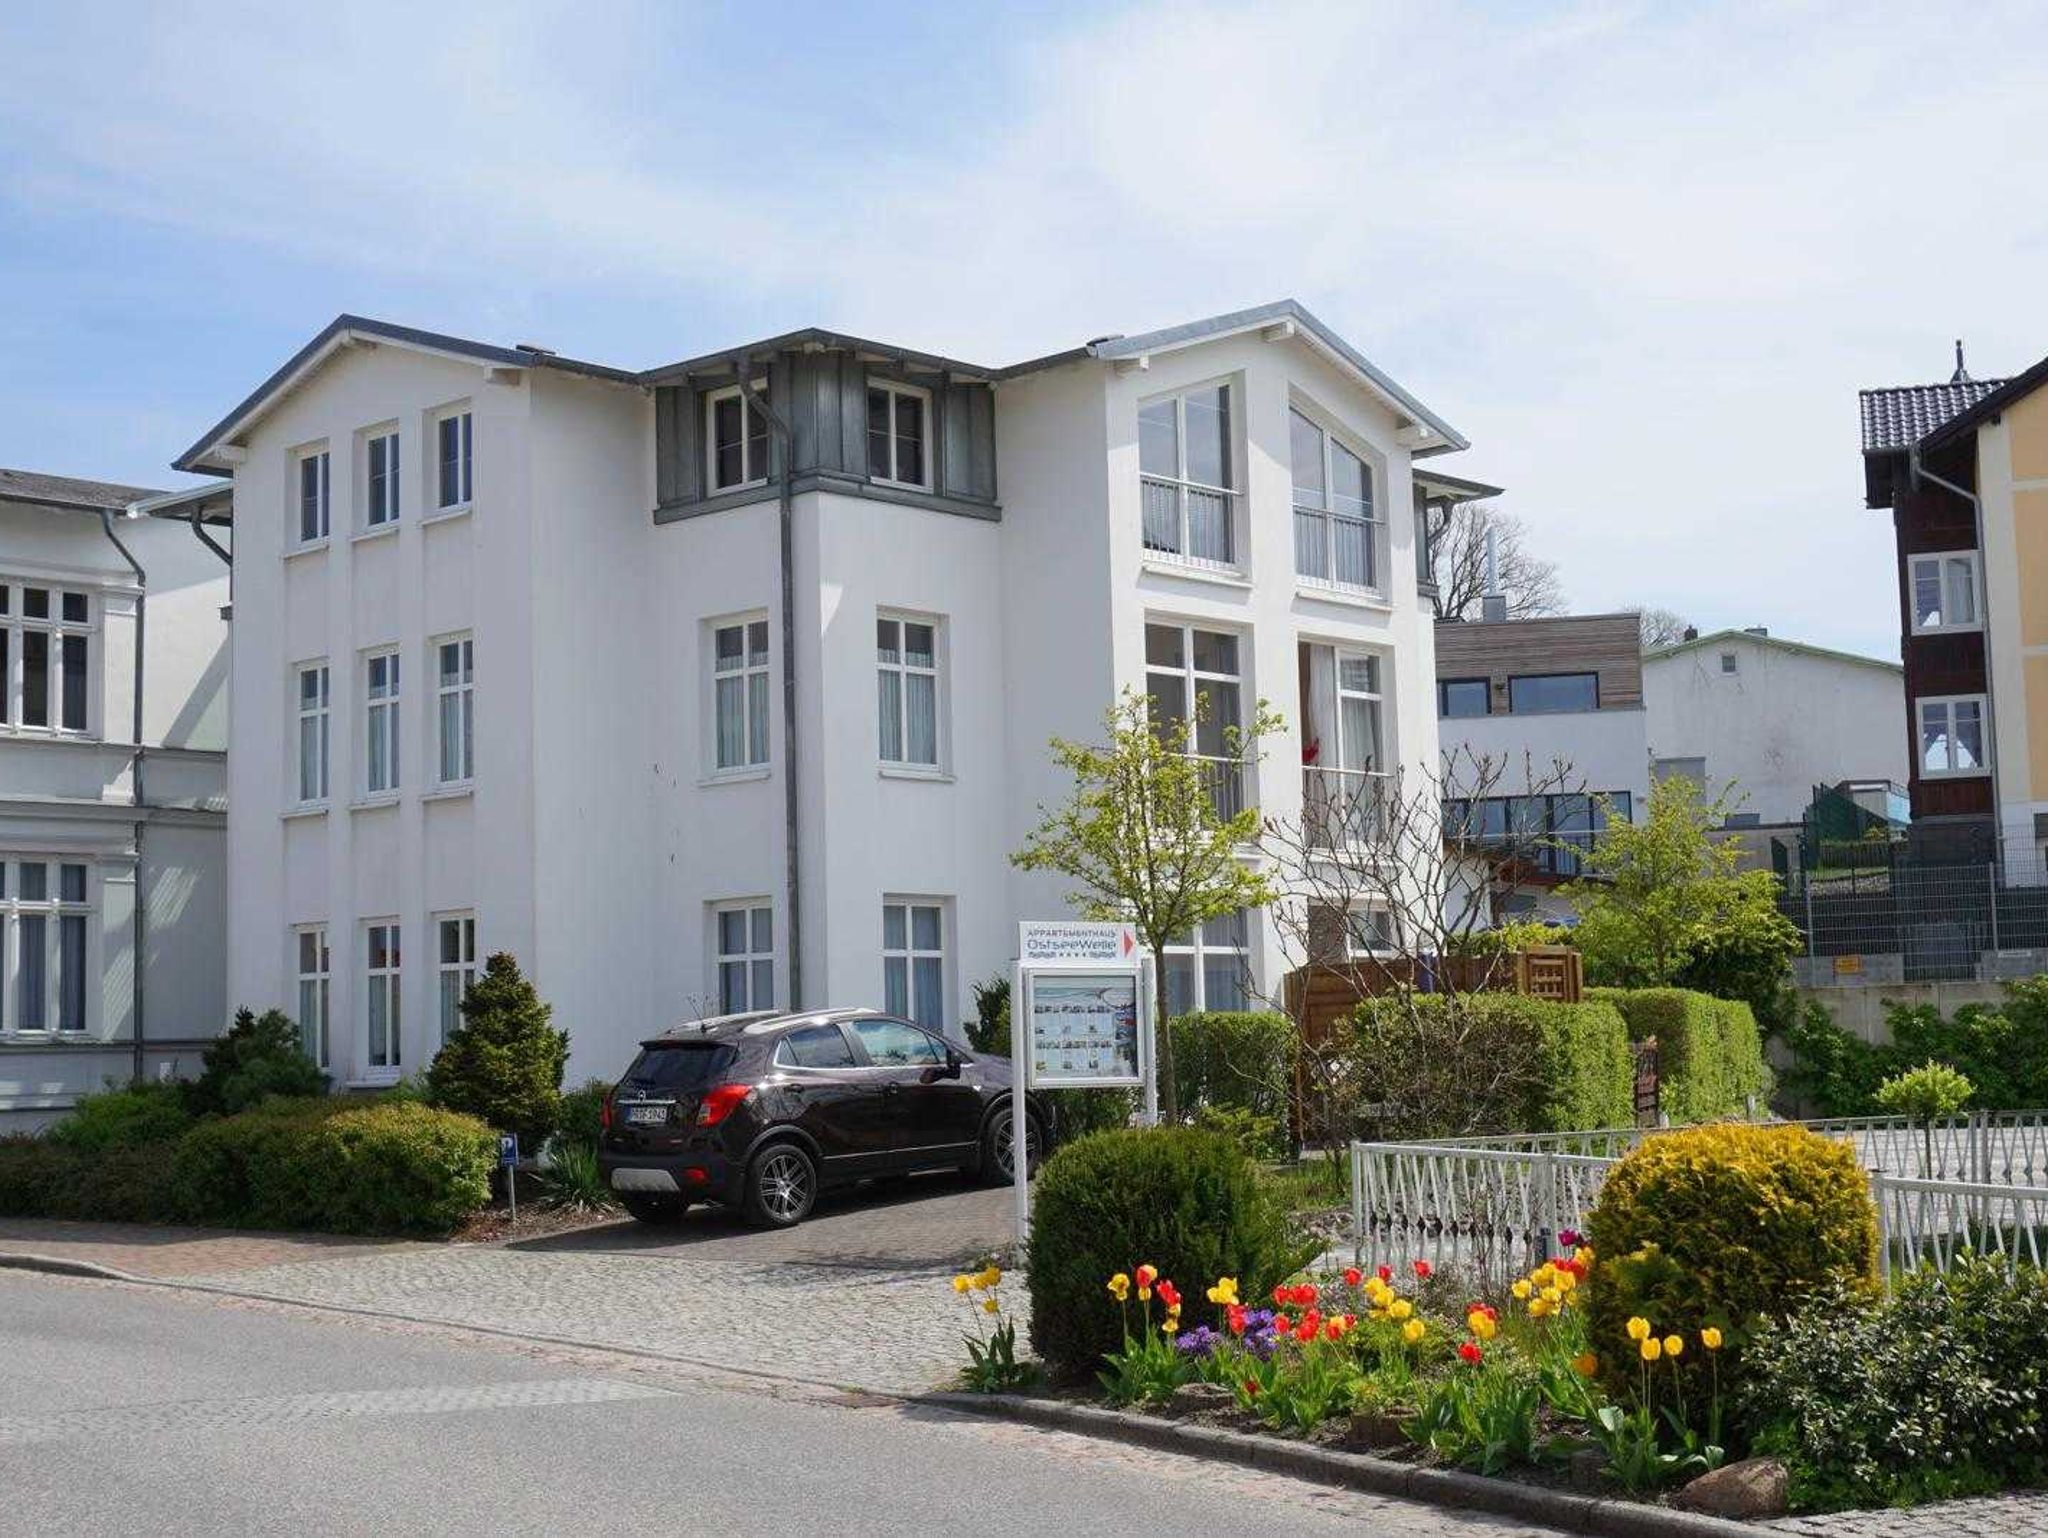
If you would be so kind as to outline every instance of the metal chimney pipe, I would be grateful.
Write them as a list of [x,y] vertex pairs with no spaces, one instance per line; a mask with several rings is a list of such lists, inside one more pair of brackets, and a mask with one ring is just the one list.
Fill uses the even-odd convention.
[[1481,616],[1483,621],[1504,621],[1507,617],[1507,605],[1500,585],[1499,564],[1498,533],[1497,529],[1489,528],[1486,533],[1484,559],[1484,585]]

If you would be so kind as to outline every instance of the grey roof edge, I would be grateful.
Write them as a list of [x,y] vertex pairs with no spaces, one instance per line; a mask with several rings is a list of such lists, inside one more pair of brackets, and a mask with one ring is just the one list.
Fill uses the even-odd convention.
[[61,512],[124,513],[137,496],[153,496],[158,494],[152,489],[50,474],[9,469],[0,471],[0,475],[25,477],[35,485],[12,485],[0,479],[0,502]]
[[193,473],[220,474],[229,473],[202,460],[222,441],[241,429],[339,339],[351,335],[469,358],[506,367],[547,368],[623,384],[638,384],[635,372],[524,348],[507,348],[343,312],[334,319],[171,463],[174,469]]
[[1465,494],[1464,500],[1483,500],[1506,495],[1506,488],[1438,471],[1417,469],[1412,472],[1413,479],[1427,486],[1438,486]]
[[1954,440],[2048,382],[2048,357],[2044,357],[2029,368],[2006,380],[1994,389],[1922,437],[1916,447],[1922,449],[1938,448]]
[[[216,481],[137,499],[126,508],[128,515],[187,521],[196,510],[204,523],[232,526],[232,484]],[[226,504],[216,509],[215,503]]]
[[1391,378],[1295,299],[1288,298],[1136,335],[1115,337],[1089,344],[1086,348],[1052,355],[1003,370],[998,377],[1010,377],[1085,356],[1111,361],[1181,347],[1283,321],[1292,321],[1407,414],[1446,440],[1443,445],[1416,449],[1418,456],[1467,449],[1470,441]]
[[823,349],[871,353],[935,371],[994,381],[1003,372],[997,368],[818,327],[809,327],[744,343],[639,372],[635,380],[644,387],[671,383],[690,373],[707,371],[745,355],[785,351],[810,345]]
[[1644,653],[1644,662],[1667,658],[1726,642],[1739,640],[1822,659],[1860,664],[1903,675],[1902,663],[1770,635],[1759,635],[1741,628],[1725,628],[1714,632],[1703,634],[1690,641],[1682,641]]

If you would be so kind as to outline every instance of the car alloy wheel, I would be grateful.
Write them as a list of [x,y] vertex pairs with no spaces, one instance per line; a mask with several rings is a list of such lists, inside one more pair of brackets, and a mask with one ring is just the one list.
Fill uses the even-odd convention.
[[[992,1128],[992,1149],[1000,1176],[1005,1180],[1013,1180],[1015,1175],[1014,1150],[1014,1125],[1011,1111],[1006,1107],[997,1111]],[[1040,1167],[1042,1156],[1042,1141],[1036,1117],[1026,1114],[1026,1151],[1027,1173],[1034,1172]]]
[[792,1148],[771,1149],[761,1160],[755,1174],[756,1199],[761,1212],[777,1225],[794,1224],[808,1212],[814,1196],[814,1175],[809,1162],[802,1153]]

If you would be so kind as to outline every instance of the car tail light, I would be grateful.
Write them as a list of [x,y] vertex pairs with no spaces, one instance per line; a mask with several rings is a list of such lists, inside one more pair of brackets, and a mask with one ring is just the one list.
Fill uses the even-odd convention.
[[709,1127],[718,1125],[752,1093],[752,1086],[745,1084],[722,1084],[709,1089],[701,1098],[696,1120],[698,1126]]

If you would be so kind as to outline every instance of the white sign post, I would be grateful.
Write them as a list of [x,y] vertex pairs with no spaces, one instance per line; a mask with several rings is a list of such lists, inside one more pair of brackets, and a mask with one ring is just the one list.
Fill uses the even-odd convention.
[[1143,1088],[1148,1122],[1157,1120],[1157,1101],[1150,968],[1133,926],[1128,924],[1055,921],[1023,921],[1012,995],[1012,1156],[1019,1244],[1029,1243],[1027,1096],[1035,1088]]

